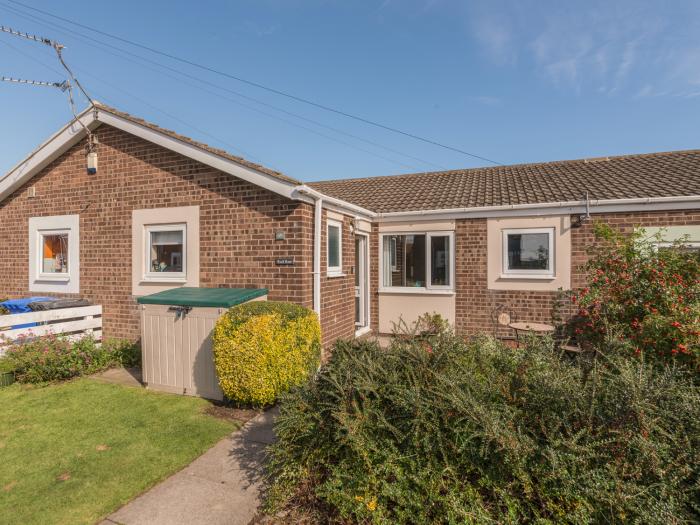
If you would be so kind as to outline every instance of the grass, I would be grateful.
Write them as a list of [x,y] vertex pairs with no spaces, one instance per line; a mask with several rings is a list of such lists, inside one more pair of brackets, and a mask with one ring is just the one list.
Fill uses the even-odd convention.
[[81,524],[94,523],[169,475],[179,470],[205,451],[218,440],[235,429],[237,423],[215,418],[203,412],[210,403],[202,399],[165,394],[84,379],[46,386],[15,385],[0,389],[0,505],[2,524]]

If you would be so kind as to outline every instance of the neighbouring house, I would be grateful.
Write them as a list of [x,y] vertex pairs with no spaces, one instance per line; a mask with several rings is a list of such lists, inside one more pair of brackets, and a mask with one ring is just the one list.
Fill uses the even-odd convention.
[[[197,142],[98,103],[45,142],[0,180],[0,296],[53,295],[81,296],[103,306],[103,335],[137,339],[140,333],[137,297],[178,286],[268,288],[270,300],[292,301],[317,310],[321,320],[324,344],[372,331],[385,334],[400,317],[410,322],[424,312],[438,312],[451,321],[458,332],[467,334],[492,329],[491,313],[498,304],[509,303],[521,319],[549,322],[555,292],[583,284],[578,268],[585,260],[587,247],[593,243],[592,220],[602,220],[629,231],[638,226],[666,228],[667,241],[686,234],[700,248],[700,150],[306,183]],[[86,171],[86,127],[97,138],[97,173]]]

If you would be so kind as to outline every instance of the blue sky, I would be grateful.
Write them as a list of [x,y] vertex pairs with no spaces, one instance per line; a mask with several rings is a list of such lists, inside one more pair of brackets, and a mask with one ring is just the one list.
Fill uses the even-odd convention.
[[[21,0],[27,4],[170,53],[329,106],[492,159],[504,164],[695,148],[700,147],[700,2],[695,0],[651,1],[488,0],[478,1],[421,0],[297,0],[108,2]],[[306,181],[482,166],[488,163],[329,113],[144,51],[0,0],[0,24],[56,39],[66,45],[65,57],[93,98]],[[71,118],[66,96],[57,90],[0,83],[0,103],[4,131],[0,136],[0,173],[4,173]],[[43,80],[63,79],[52,49],[0,33],[0,75]],[[105,46],[105,42],[197,78],[188,78]]]

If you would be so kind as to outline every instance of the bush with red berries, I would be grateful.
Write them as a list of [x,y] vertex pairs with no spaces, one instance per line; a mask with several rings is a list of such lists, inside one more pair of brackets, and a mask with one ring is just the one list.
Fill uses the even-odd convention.
[[615,349],[662,362],[682,362],[700,371],[700,256],[680,240],[670,245],[662,244],[660,235],[649,236],[642,229],[626,236],[605,224],[597,224],[594,230],[598,240],[585,267],[588,285],[572,295],[572,301],[578,309],[578,314],[570,324],[571,335],[583,345],[588,345],[598,349]]

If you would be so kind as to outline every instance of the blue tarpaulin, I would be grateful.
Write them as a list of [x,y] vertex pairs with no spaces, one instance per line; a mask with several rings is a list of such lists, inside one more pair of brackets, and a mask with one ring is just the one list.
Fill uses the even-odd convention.
[[[0,302],[0,306],[5,307],[9,312],[11,314],[27,313],[33,311],[27,306],[31,303],[36,302],[49,301],[55,299],[50,297],[32,297],[28,298],[8,300]],[[38,323],[29,323],[10,327],[13,329],[34,327]]]

